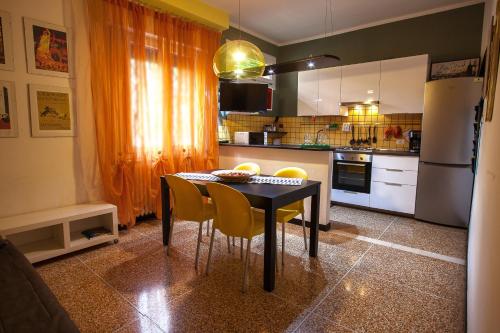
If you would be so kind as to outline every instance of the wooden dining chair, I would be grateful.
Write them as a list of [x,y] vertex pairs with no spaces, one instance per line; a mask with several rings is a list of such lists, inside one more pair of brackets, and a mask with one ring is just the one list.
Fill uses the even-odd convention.
[[248,288],[248,269],[252,238],[256,236],[264,233],[264,213],[251,207],[247,198],[240,192],[228,186],[217,183],[208,183],[207,188],[215,206],[216,215],[213,224],[206,270],[206,274],[209,275],[210,262],[212,253],[215,231],[218,230],[226,236],[240,237],[243,239],[247,239],[246,256],[244,264],[244,273],[242,285],[242,291],[246,292]]
[[213,219],[215,214],[213,205],[205,196],[204,198],[196,186],[190,182],[184,179],[174,175],[166,175],[166,180],[172,192],[173,200],[173,210],[171,220],[169,238],[167,250],[167,254],[169,254],[172,243],[173,230],[175,218],[177,218],[188,221],[194,221],[199,223],[199,227],[195,263],[195,269],[198,269],[199,254],[202,235],[202,225],[206,220],[208,225],[210,219]]
[[[305,223],[304,210],[304,204],[303,199],[292,203],[281,208],[277,210],[277,222],[282,223],[282,265],[284,265],[285,249],[285,224],[290,221],[296,216],[300,214],[302,219],[302,223],[304,242],[305,248],[307,251],[307,239]],[[274,177],[301,178],[305,180],[309,179],[305,170],[297,167],[286,167],[275,172]]]

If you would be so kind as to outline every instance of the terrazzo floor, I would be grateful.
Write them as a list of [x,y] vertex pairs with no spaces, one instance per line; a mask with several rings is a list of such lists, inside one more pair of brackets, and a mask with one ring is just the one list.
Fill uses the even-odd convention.
[[202,268],[198,273],[194,268],[197,231],[197,224],[189,222],[176,222],[173,237],[173,246],[169,257],[161,242],[161,223],[157,221],[142,222],[129,231],[121,232],[119,244],[104,245],[36,265],[38,271],[82,332],[353,332],[464,332],[467,230],[443,227],[385,214],[335,206],[330,210],[334,229],[320,234],[318,259],[309,258],[304,246],[300,227],[288,223],[285,250],[285,266],[278,271],[275,292],[269,293],[262,290],[263,254],[263,236],[253,240],[250,269],[250,286],[246,295],[240,292],[243,269],[238,241],[229,255],[225,238],[217,234],[210,274],[204,275],[209,238],[204,231],[200,262]]

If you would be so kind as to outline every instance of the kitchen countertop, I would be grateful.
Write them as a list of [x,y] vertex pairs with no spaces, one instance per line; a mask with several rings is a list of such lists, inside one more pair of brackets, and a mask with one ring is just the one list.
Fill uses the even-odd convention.
[[[336,151],[341,149],[341,147],[337,147],[333,146],[327,149],[309,148],[304,148],[300,145],[283,144],[281,145],[253,145],[255,144],[249,145],[244,144],[224,143],[219,143],[220,146],[244,147],[263,148],[285,149],[298,150],[324,151]],[[410,156],[419,156],[419,153],[411,152],[407,150],[378,149],[374,149],[371,151],[361,151],[366,154],[387,155]]]

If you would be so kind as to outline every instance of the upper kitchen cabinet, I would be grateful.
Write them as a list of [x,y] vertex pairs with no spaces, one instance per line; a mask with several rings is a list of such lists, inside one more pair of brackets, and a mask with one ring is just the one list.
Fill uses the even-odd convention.
[[318,70],[319,80],[318,103],[318,115],[338,115],[340,108],[341,86],[341,67],[331,67]]
[[423,55],[385,60],[381,61],[380,82],[380,97],[379,114],[406,113],[423,113],[424,94],[425,82],[427,82],[429,58],[427,54]]
[[319,87],[319,81],[318,83],[319,74],[318,70],[312,70],[308,71],[303,71],[298,73],[298,83],[297,116],[310,116],[317,115],[318,111]]
[[376,61],[372,62],[362,63],[343,66],[341,70],[342,74],[341,101],[343,103],[367,103],[379,100],[380,67],[380,61]]
[[298,89],[297,116],[335,115],[339,115],[341,75],[341,71],[340,67],[332,67],[323,69],[298,72]]

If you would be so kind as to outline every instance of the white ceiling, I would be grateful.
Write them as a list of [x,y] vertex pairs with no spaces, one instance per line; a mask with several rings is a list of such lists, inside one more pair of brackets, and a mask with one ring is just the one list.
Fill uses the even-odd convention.
[[[241,29],[278,45],[288,44],[324,36],[325,30],[325,14],[326,2],[330,0],[241,0]],[[408,18],[456,8],[477,3],[484,2],[484,0],[474,0],[470,1],[458,0],[332,0],[333,6],[333,30],[334,34],[340,33]],[[202,0],[206,3],[223,10],[229,13],[231,25],[238,27],[238,0]],[[331,35],[330,15],[328,16],[328,31]]]

